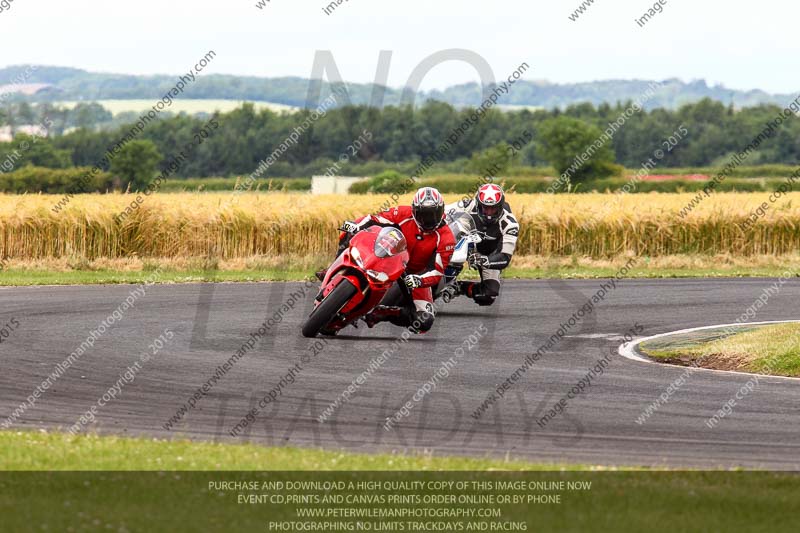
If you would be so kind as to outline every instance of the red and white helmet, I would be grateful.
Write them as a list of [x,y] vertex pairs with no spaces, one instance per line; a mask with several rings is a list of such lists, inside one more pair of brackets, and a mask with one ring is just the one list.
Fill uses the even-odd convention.
[[505,200],[504,194],[502,188],[494,184],[485,184],[480,187],[477,192],[475,197],[477,204],[478,215],[487,223],[493,223],[497,221],[502,213]]
[[421,230],[427,232],[435,230],[442,223],[444,216],[444,199],[438,190],[432,187],[421,187],[416,193],[412,202],[412,211],[414,219]]

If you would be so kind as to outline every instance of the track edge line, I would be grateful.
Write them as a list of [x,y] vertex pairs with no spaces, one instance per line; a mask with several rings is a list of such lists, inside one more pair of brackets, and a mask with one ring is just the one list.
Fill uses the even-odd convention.
[[[642,363],[646,363],[679,368],[689,368],[685,366],[658,362],[642,354],[637,348],[642,343],[651,340],[680,334],[717,328],[790,323],[798,323],[800,320],[777,320],[775,321],[747,322],[743,323],[713,325],[690,328],[663,333],[633,340],[629,342],[621,344],[618,349],[618,354],[628,359]],[[779,376],[767,374],[760,374],[748,372],[712,369],[700,367],[693,367],[697,371],[702,371],[763,378],[770,378],[783,380],[800,381],[799,377]]]

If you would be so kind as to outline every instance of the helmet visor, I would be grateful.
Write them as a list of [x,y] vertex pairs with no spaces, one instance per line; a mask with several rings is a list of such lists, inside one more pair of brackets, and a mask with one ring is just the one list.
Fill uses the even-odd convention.
[[444,206],[427,205],[429,206],[418,206],[413,209],[413,214],[416,221],[421,228],[426,231],[431,231],[437,228],[442,221],[444,213]]

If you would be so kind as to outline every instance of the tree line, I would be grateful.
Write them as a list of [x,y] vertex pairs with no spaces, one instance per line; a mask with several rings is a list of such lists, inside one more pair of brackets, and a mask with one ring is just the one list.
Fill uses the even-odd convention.
[[[349,106],[332,109],[316,120],[264,175],[279,177],[307,177],[314,172],[322,174],[339,161],[343,174],[359,169],[407,168],[431,155],[444,140],[473,114],[473,107],[458,108],[442,102],[430,101],[417,108],[389,106],[381,109],[364,106]],[[600,149],[594,151],[595,159],[610,163],[597,165],[587,161],[588,180],[612,173],[616,164],[635,169],[651,161],[656,168],[718,166],[749,143],[780,110],[778,106],[764,105],[739,110],[708,99],[673,110],[661,109],[637,111],[624,122]],[[592,105],[587,103],[553,110],[490,111],[464,134],[441,162],[450,172],[476,173],[476,159],[521,138],[530,138],[506,166],[560,167],[584,146],[593,142],[630,107],[630,103]],[[265,157],[274,152],[312,112],[279,113],[245,104],[231,112],[213,115],[220,127],[201,142],[174,177],[225,177],[251,174]],[[68,133],[40,138],[18,135],[12,142],[0,143],[0,171],[7,172],[29,165],[49,168],[94,167],[131,130],[131,124],[99,131],[85,124]],[[147,143],[148,158],[143,158],[162,172],[184,147],[193,141],[210,117],[180,114],[149,123],[135,141]],[[774,164],[796,164],[800,159],[800,118],[792,115],[750,156],[747,165]],[[348,147],[367,130],[371,138],[352,154]],[[34,123],[53,108],[24,109]],[[79,110],[103,118],[108,117],[94,106]],[[675,131],[685,132],[675,143]],[[662,150],[661,158],[652,159],[657,150]]]

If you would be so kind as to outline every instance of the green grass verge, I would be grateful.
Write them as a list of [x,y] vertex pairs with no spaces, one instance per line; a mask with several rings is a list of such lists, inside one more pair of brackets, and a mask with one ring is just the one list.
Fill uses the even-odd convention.
[[[572,193],[613,192],[628,186],[631,194],[656,192],[661,193],[696,192],[703,190],[710,178],[703,180],[676,179],[653,181],[638,181],[633,188],[630,184],[634,172],[627,173],[623,176],[585,181],[574,186]],[[444,194],[474,194],[476,177],[472,175],[431,175],[421,179],[419,184],[434,187]],[[552,178],[529,176],[501,176],[496,177],[494,182],[504,187],[505,191],[525,194],[546,193],[553,182]],[[716,187],[716,192],[763,192],[774,191],[786,180],[778,178],[728,178]],[[354,184],[348,191],[352,194],[380,193],[386,194],[403,189],[401,183],[405,178],[400,177],[394,184],[385,180],[376,178]],[[559,192],[566,193],[566,187]]]
[[707,330],[701,331],[702,335],[670,336],[643,343],[640,347],[645,354],[660,361],[682,364],[696,364],[702,367],[784,376],[800,377],[800,322],[776,325],[748,326],[733,334],[722,329]]
[[232,444],[90,435],[74,435],[52,432],[0,431],[0,470],[49,471],[162,471],[410,471],[433,470],[437,471],[540,470],[545,471],[588,470],[593,468],[583,465],[536,464],[527,462],[459,457],[436,457],[428,455],[362,454],[284,447],[266,447],[250,444]]
[[[0,271],[0,286],[70,285],[109,284],[139,284],[151,275],[152,271],[86,270],[72,270],[62,271],[38,269],[10,269]],[[163,270],[159,278],[159,283],[226,282],[293,281],[311,280],[314,274],[308,269],[268,269],[226,270]],[[785,273],[785,268],[767,266],[763,267],[701,268],[633,268],[627,278],[691,278],[714,277],[779,277]],[[618,273],[618,267],[606,267],[562,266],[551,268],[510,268],[505,271],[503,279],[599,279],[612,277]]]
[[[58,271],[32,269],[28,270],[9,269],[0,273],[0,286],[68,285],[115,284],[134,284],[143,282],[152,275],[152,271],[82,270]],[[292,270],[262,269],[239,271],[195,269],[197,270],[163,270],[158,279],[158,283],[226,282],[285,281],[297,281],[310,279],[311,275],[308,271]]]
[[[795,474],[761,472],[585,471],[487,472],[491,468],[524,470],[541,465],[474,459],[409,457],[393,455],[366,455],[240,445],[221,445],[171,441],[0,431],[0,464],[6,469],[61,470],[43,472],[8,471],[0,473],[0,512],[3,531],[286,531],[271,522],[298,521],[307,524],[302,531],[504,531],[503,524],[527,524],[512,530],[573,532],[596,531],[694,531],[796,531],[796,515],[800,512],[799,481]],[[406,523],[403,528],[388,526],[383,518],[300,518],[298,509],[499,509],[502,515],[492,519],[388,519]],[[489,504],[430,502],[421,498],[434,495],[518,495],[519,502],[495,500]],[[352,495],[390,496],[420,494],[420,503],[360,502],[324,503],[321,498]],[[476,488],[472,483],[520,482],[535,483],[581,483],[584,489]],[[384,484],[418,482],[465,481],[472,489],[460,490],[430,488],[400,489]],[[301,483],[342,482],[342,488],[264,488],[262,482]],[[273,495],[318,495],[319,502],[269,501]],[[558,503],[528,503],[527,497],[559,494]],[[500,528],[467,528],[469,523],[494,522]],[[258,488],[230,488],[231,482],[256,483]],[[374,488],[358,488],[355,484],[369,481],[379,484]],[[266,496],[262,502],[241,501],[246,496]],[[420,524],[441,524],[440,528],[420,529]],[[371,522],[372,528],[359,528],[354,522]],[[140,468],[153,469],[147,472],[119,471]],[[336,527],[335,523],[351,523],[351,528]],[[457,530],[446,524],[463,524]],[[205,468],[218,471],[187,471]],[[104,471],[84,471],[101,467]]]
[[[779,277],[785,274],[787,268],[776,266],[734,266],[732,267],[701,267],[681,268],[659,267],[632,267],[626,275],[626,278],[695,278],[718,277],[736,278],[741,277]],[[534,279],[599,279],[613,277],[619,273],[619,267],[615,266],[602,267],[580,266],[560,266],[549,268],[516,268],[512,266],[504,271],[503,278]]]
[[[196,191],[215,192],[223,191],[234,192],[238,183],[243,186],[245,178],[228,178],[211,177],[207,178],[190,178],[169,180],[159,187],[159,193],[176,192],[189,192]],[[311,188],[311,178],[259,178],[249,185],[249,191],[268,192],[308,192]]]

